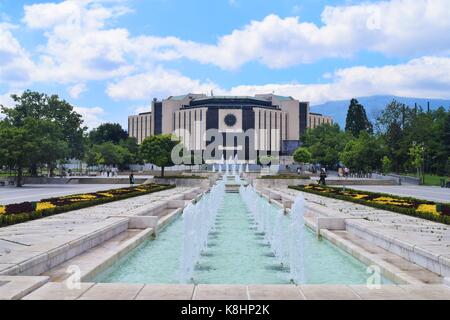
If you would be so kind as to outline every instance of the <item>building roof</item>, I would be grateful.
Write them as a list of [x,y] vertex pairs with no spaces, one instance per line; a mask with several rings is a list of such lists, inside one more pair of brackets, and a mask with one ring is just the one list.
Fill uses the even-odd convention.
[[276,108],[276,106],[272,105],[272,102],[266,99],[259,98],[246,96],[211,96],[205,97],[192,99],[188,105],[184,106],[186,108],[192,107],[207,106],[237,106],[235,107],[242,106],[254,106],[271,107]]

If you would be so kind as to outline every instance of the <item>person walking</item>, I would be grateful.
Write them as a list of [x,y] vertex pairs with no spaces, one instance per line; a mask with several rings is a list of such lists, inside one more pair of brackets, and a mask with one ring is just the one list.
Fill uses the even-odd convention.
[[350,168],[346,167],[344,169],[344,174],[345,178],[348,178],[349,176],[349,169]]
[[135,175],[131,172],[129,176],[129,180],[131,187],[133,187],[135,182],[134,176]]
[[321,168],[320,175],[319,185],[321,184],[325,186],[326,184],[325,177],[326,179],[327,175],[325,169],[326,168]]

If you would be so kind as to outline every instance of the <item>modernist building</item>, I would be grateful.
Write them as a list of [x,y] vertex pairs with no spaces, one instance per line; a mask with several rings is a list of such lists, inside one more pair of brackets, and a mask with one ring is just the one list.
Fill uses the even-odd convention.
[[[245,156],[239,156],[240,160],[254,163],[257,156],[266,155],[277,155],[288,158],[299,145],[299,139],[309,127],[315,127],[322,123],[333,123],[331,118],[309,112],[309,103],[300,101],[293,98],[269,94],[263,94],[252,97],[242,96],[208,96],[201,94],[189,94],[180,96],[172,96],[161,101],[153,99],[151,111],[128,117],[128,131],[130,136],[136,138],[140,144],[147,136],[165,133],[171,133],[176,135],[181,139],[188,150],[198,152],[206,152],[212,143],[218,144],[218,148],[211,153],[214,158],[227,157],[245,152]],[[211,137],[211,131],[216,132],[216,136]],[[209,159],[205,156],[206,162],[215,162]]]
[[312,129],[313,129],[323,124],[333,124],[333,118],[329,116],[325,116],[321,114],[317,113],[314,113],[310,112],[308,118],[308,127]]

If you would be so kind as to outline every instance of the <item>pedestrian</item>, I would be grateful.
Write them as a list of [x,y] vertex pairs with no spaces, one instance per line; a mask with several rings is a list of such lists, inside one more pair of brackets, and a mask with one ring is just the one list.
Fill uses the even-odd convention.
[[297,174],[300,175],[301,171],[300,167],[298,167],[297,170]]
[[341,167],[339,167],[338,170],[338,175],[340,178],[344,176],[343,168]]
[[135,175],[131,172],[129,176],[129,179],[131,187],[133,187],[135,182],[134,176]]
[[349,176],[349,169],[350,168],[346,167],[344,169],[344,175],[347,179]]
[[325,169],[326,168],[322,168],[320,172],[320,177],[319,184],[321,184],[325,186],[326,184],[325,177],[326,179],[327,175]]

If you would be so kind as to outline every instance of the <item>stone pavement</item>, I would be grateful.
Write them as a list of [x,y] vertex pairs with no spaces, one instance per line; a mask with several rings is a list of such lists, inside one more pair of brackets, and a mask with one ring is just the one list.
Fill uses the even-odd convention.
[[[450,226],[435,222],[388,211],[373,208],[340,200],[320,196],[303,192],[307,205],[308,210],[318,216],[339,217],[351,218],[346,223],[347,231],[355,235],[371,242],[406,259],[422,266],[438,274],[450,276]],[[279,192],[292,200],[298,195],[298,191],[284,187],[271,189],[271,191]]]
[[138,213],[142,213],[142,208],[153,208],[194,188],[177,188],[92,207],[56,215],[7,227],[0,228],[0,275],[38,275],[59,264],[124,232],[128,229],[128,216]]
[[126,300],[259,300],[374,300],[450,300],[450,287],[443,285],[383,285],[378,288],[370,288],[364,285],[247,285],[155,285],[108,283],[82,283],[79,289],[68,289],[65,283],[48,283],[22,299],[29,300],[75,300],[111,300],[115,299]]

